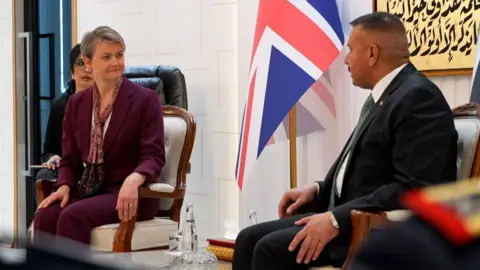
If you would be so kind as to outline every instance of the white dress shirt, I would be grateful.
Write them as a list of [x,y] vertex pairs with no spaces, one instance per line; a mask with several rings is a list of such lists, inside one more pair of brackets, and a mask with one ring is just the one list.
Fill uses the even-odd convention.
[[[373,98],[375,102],[378,102],[383,93],[393,80],[399,73],[407,64],[403,64],[405,65],[400,66],[392,71],[381,79],[374,87],[371,93]],[[339,164],[340,168],[337,175],[336,182],[336,186],[337,192],[340,196],[342,190],[344,177],[347,163],[348,160],[351,153],[347,153],[346,157],[341,164]],[[318,190],[319,188],[318,184],[317,186]]]

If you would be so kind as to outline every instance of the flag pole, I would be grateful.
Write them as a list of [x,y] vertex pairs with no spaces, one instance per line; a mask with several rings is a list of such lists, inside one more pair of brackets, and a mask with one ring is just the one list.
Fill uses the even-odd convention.
[[296,136],[297,138],[296,129],[296,106],[294,105],[290,111],[289,114],[289,131],[290,137],[289,141],[290,165],[290,188],[294,188],[297,187],[297,160],[296,141],[297,143]]

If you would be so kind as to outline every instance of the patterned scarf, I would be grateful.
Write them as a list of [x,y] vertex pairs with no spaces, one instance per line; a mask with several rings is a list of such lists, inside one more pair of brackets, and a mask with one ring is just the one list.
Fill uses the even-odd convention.
[[77,186],[79,196],[84,197],[94,195],[99,190],[103,183],[104,179],[104,151],[103,147],[104,141],[104,130],[105,124],[111,113],[120,88],[123,80],[121,78],[114,91],[110,102],[100,115],[100,98],[96,83],[93,88],[93,103],[94,123],[93,130],[91,137],[88,159],[81,178]]

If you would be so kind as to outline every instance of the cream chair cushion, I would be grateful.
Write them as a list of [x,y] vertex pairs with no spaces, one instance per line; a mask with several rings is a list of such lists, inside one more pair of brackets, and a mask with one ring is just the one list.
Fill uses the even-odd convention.
[[[132,251],[162,246],[168,246],[169,236],[171,232],[177,230],[178,228],[177,222],[164,218],[156,218],[146,221],[136,222],[135,228],[132,237],[131,247]],[[119,227],[119,223],[115,224],[111,224],[98,227],[92,230],[91,235],[91,245],[92,249],[99,251],[111,252],[113,248],[113,242],[117,231]]]
[[386,212],[387,216],[387,218],[391,221],[397,221],[395,222],[403,221],[407,219],[411,216],[411,211],[409,210],[393,210],[395,211],[390,211]]

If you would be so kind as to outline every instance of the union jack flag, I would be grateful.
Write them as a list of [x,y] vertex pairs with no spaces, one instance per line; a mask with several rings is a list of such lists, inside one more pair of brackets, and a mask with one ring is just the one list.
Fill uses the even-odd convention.
[[[329,74],[327,69],[322,75],[305,93],[296,104],[296,133],[297,137],[305,136],[307,134],[319,131],[327,130],[336,118],[336,109],[334,97]],[[268,145],[287,140],[290,138],[289,119],[287,115],[268,142]]]
[[[336,0],[260,0],[258,10],[249,75],[249,90],[243,116],[237,159],[236,176],[239,188],[242,189],[245,178],[249,176],[257,159],[293,106],[299,101],[299,117],[310,117],[318,120],[318,125],[322,125],[323,120],[335,117],[335,106],[327,78],[321,76],[339,55],[344,43],[344,37]],[[315,104],[322,104],[317,109]]]

